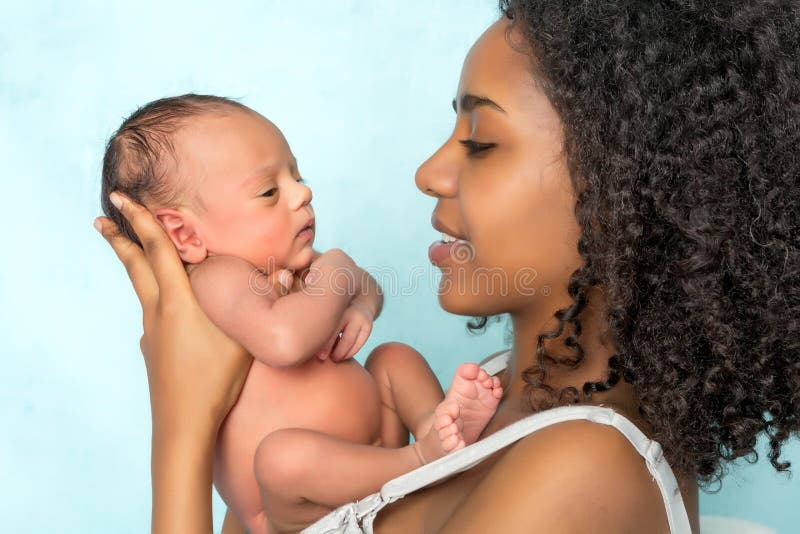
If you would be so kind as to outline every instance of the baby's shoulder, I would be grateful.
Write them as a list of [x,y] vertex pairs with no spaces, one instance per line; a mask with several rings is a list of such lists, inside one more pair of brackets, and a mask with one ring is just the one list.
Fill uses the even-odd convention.
[[237,257],[220,255],[209,257],[188,272],[190,283],[197,299],[203,306],[213,306],[232,305],[237,302],[242,303],[242,299],[246,299],[254,292],[259,295],[265,293],[257,291],[262,286],[266,287],[266,276],[248,262]]
[[187,272],[193,285],[197,283],[201,284],[210,281],[218,281],[223,279],[238,278],[242,276],[249,276],[254,272],[260,272],[248,262],[238,257],[225,255],[215,255],[207,258],[200,263],[187,267]]

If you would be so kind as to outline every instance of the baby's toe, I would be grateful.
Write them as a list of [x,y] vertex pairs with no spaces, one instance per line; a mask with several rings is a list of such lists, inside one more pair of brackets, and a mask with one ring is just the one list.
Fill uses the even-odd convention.
[[475,380],[478,376],[482,369],[476,364],[471,362],[462,364],[458,367],[456,371],[456,375],[466,380]]
[[464,442],[462,438],[457,434],[455,434],[442,441],[442,446],[445,451],[450,452],[455,450],[459,448],[463,448]]
[[486,389],[491,389],[495,387],[495,383],[493,379],[493,377],[487,377],[486,379],[482,380],[479,381],[479,384]]
[[435,424],[435,428],[441,429],[446,427],[454,423],[455,419],[448,414],[443,414],[436,417]]
[[437,418],[443,416],[448,416],[455,420],[459,416],[460,412],[460,407],[458,403],[454,400],[448,400],[450,401],[445,401],[439,404],[436,409],[434,414]]
[[451,424],[441,428],[438,432],[439,439],[443,442],[448,438],[453,435],[457,435],[460,431],[458,427],[455,423]]

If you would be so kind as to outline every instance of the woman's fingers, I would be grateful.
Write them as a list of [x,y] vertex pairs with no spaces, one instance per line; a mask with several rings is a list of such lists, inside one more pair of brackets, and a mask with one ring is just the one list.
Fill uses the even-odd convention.
[[106,217],[98,217],[95,221],[95,225],[99,227],[99,231],[110,245],[124,266],[127,272],[144,311],[152,309],[158,298],[158,286],[150,266],[141,248],[122,235],[116,224]]
[[157,283],[162,299],[169,301],[187,296],[192,295],[191,288],[186,272],[172,242],[152,215],[146,208],[117,192],[112,192],[109,199],[121,212],[131,225],[142,243],[145,255],[151,267]]

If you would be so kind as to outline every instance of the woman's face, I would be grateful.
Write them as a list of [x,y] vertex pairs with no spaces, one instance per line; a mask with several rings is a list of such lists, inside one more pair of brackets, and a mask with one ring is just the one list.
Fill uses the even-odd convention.
[[554,293],[564,291],[570,273],[582,263],[576,249],[580,231],[574,215],[575,200],[563,149],[563,134],[560,119],[544,94],[536,85],[531,73],[529,56],[512,48],[508,41],[521,43],[521,37],[514,32],[506,35],[510,21],[502,19],[489,28],[475,44],[465,60],[455,101],[456,121],[453,135],[417,170],[416,183],[421,191],[438,199],[432,219],[435,228],[460,240],[453,245],[438,243],[431,246],[431,259],[442,271],[439,293],[440,305],[449,312],[466,315],[489,315],[524,311]]

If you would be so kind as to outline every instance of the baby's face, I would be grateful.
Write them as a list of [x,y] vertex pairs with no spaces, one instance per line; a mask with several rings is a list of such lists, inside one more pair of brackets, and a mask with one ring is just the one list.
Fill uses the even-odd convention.
[[235,110],[224,115],[206,114],[196,118],[177,134],[175,144],[181,178],[192,182],[197,200],[205,207],[197,212],[199,234],[210,255],[230,255],[242,258],[266,272],[271,272],[278,268],[302,269],[310,264],[315,233],[314,214],[311,204],[312,194],[300,176],[296,161],[285,138],[275,125],[257,113]]

